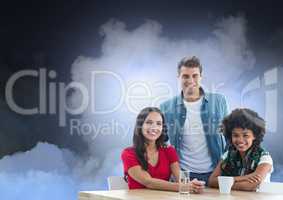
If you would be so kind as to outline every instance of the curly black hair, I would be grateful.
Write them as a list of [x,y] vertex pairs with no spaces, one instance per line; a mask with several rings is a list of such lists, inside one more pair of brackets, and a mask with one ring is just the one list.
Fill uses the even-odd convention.
[[254,135],[255,139],[253,143],[255,145],[259,146],[263,139],[265,132],[265,120],[259,116],[257,112],[254,111],[247,108],[239,108],[234,110],[233,110],[231,114],[225,117],[222,122],[221,129],[227,141],[231,144],[232,132],[233,129],[236,128],[248,129],[252,131]]

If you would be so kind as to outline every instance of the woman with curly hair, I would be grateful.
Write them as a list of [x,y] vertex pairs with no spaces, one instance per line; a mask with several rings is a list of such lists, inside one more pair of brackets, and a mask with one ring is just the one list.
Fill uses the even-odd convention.
[[270,154],[261,147],[261,143],[265,133],[265,121],[255,112],[246,108],[236,109],[222,121],[222,131],[225,136],[228,143],[228,150],[223,154],[222,158],[209,178],[209,187],[218,187],[218,183],[217,176],[230,176],[234,177],[234,183],[231,189],[238,190],[255,191],[262,181],[269,182],[271,174],[273,170],[273,162]]
[[[161,112],[158,108],[152,107],[145,108],[138,114],[134,131],[133,140],[133,146],[124,149],[121,156],[124,168],[124,174],[128,183],[129,189],[147,188],[152,189],[175,191],[178,191],[179,187],[179,182],[169,182],[170,175],[174,175],[175,180],[179,180],[179,165],[177,153],[173,146],[167,145],[165,143],[168,139],[167,134],[167,130],[163,114]],[[195,179],[190,182],[188,188],[191,192],[198,193],[202,193],[204,186],[204,182]]]

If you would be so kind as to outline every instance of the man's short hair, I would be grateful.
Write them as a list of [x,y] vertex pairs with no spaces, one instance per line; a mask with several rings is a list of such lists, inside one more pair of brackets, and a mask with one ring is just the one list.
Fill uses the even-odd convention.
[[202,64],[201,66],[199,59],[195,56],[191,56],[193,57],[186,56],[188,57],[184,57],[178,64],[178,74],[180,74],[180,71],[182,66],[190,68],[199,68],[200,72],[201,75],[202,71]]

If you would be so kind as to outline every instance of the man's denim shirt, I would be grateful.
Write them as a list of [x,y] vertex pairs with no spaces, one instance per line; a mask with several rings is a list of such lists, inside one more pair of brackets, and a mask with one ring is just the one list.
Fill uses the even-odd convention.
[[[223,119],[227,114],[228,111],[225,97],[223,95],[212,93],[205,93],[201,88],[201,92],[204,96],[201,107],[201,118],[206,139],[208,147],[212,160],[214,169],[224,152],[226,143],[224,136],[220,132],[220,125]],[[167,126],[170,143],[175,147],[180,156],[180,147],[182,136],[180,135],[184,134],[184,125],[186,118],[186,108],[183,101],[183,95],[181,94],[161,104],[160,107],[161,111],[164,113]]]

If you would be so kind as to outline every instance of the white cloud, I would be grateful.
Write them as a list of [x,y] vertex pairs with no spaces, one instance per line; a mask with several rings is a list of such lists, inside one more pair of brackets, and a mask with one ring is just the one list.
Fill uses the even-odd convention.
[[[98,57],[87,57],[79,56],[74,62],[71,69],[73,81],[77,81],[83,83],[87,88],[90,94],[90,102],[88,110],[83,115],[86,121],[93,121],[101,124],[101,120],[118,119],[123,119],[126,123],[130,124],[139,110],[146,106],[159,106],[160,103],[176,94],[178,90],[177,75],[177,63],[182,57],[190,55],[195,55],[200,58],[202,64],[204,69],[204,75],[203,84],[205,89],[217,92],[227,90],[225,87],[228,83],[239,81],[239,76],[246,70],[252,69],[255,63],[255,59],[247,41],[246,34],[246,21],[244,17],[240,16],[232,16],[215,23],[215,28],[206,38],[197,40],[192,39],[188,31],[188,38],[172,39],[164,34],[162,29],[162,25],[155,21],[149,20],[143,24],[131,30],[129,30],[124,22],[113,19],[102,26],[100,32],[103,38],[102,47],[102,54]],[[80,96],[78,91],[71,96],[71,100],[77,107],[80,103]],[[92,76],[92,72],[97,72],[103,70],[115,74],[115,76],[108,74]],[[103,111],[114,111],[109,114],[97,114],[96,110]],[[134,94],[138,98],[131,98]],[[96,133],[93,135],[100,135]]]
[[[73,153],[66,149],[61,149],[54,145],[46,143],[38,143],[34,148],[26,152],[19,152],[13,155],[6,156],[0,160],[0,187],[1,199],[6,200],[16,200],[20,199],[33,200],[58,200],[77,200],[77,193],[81,190],[105,189],[105,183],[101,183],[101,179],[106,181],[107,174],[105,170],[102,175],[98,170],[96,160],[91,156],[86,163],[82,158],[76,157]],[[110,171],[109,167],[102,163],[104,167],[104,169]]]

